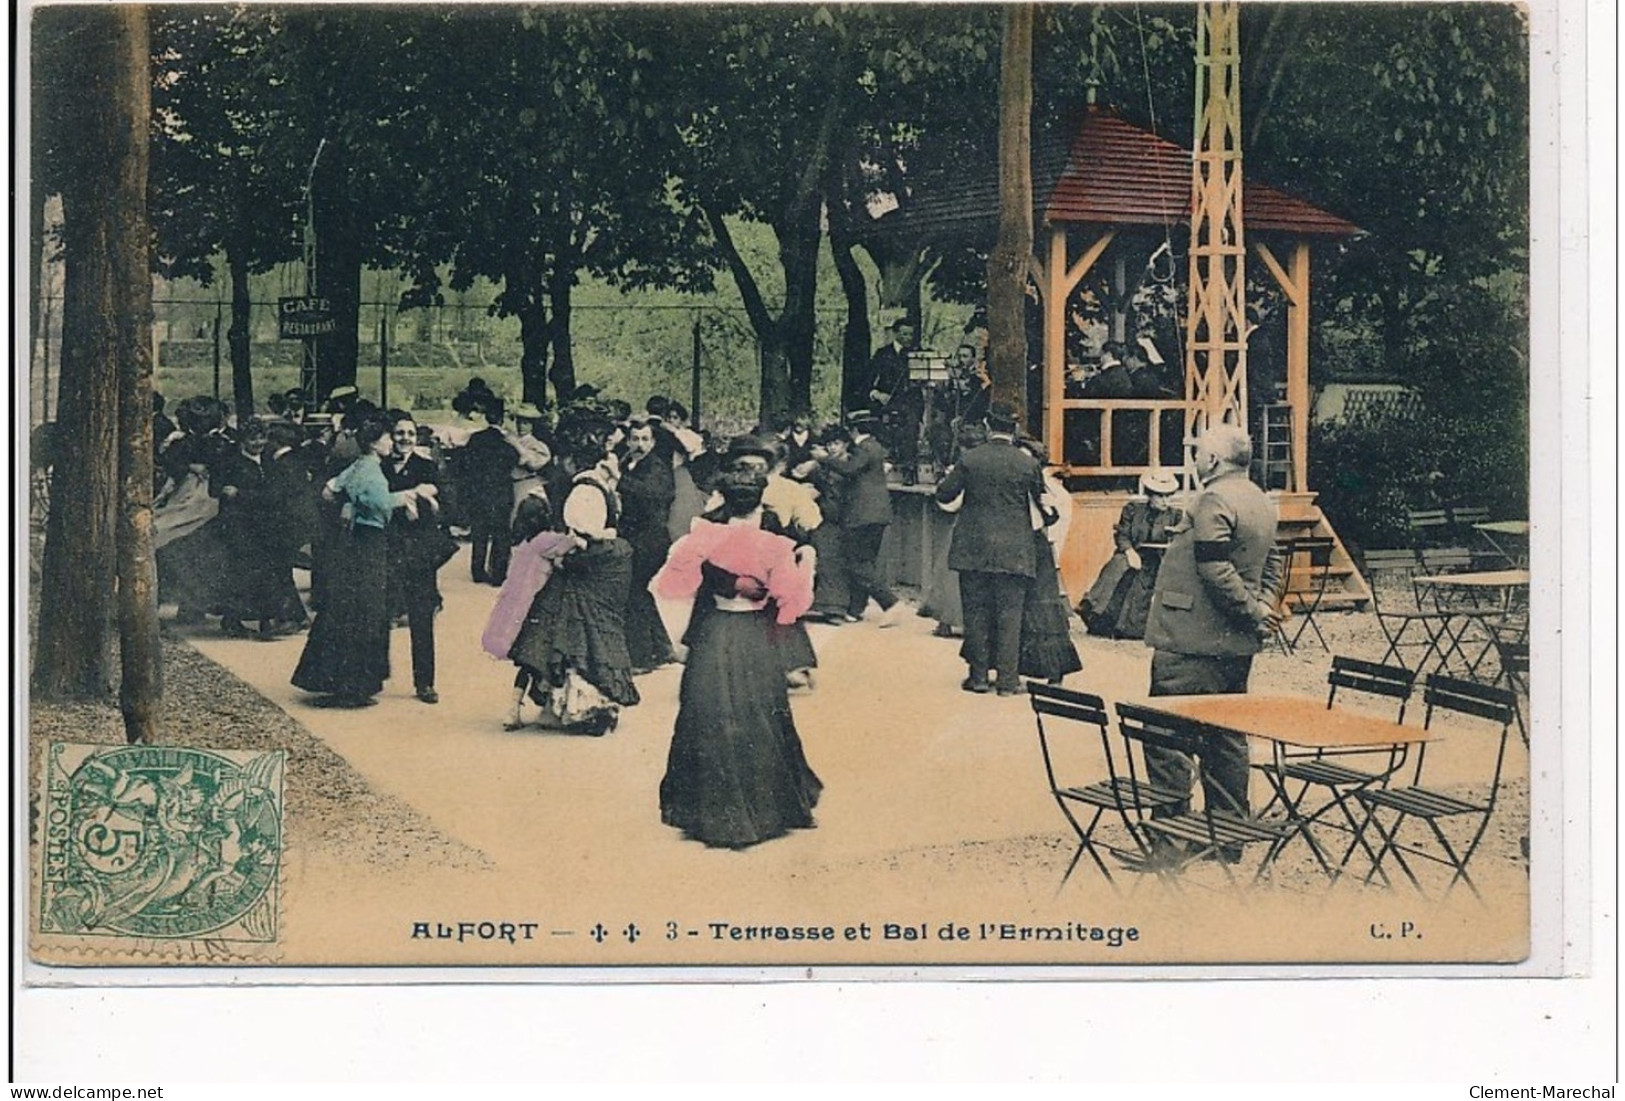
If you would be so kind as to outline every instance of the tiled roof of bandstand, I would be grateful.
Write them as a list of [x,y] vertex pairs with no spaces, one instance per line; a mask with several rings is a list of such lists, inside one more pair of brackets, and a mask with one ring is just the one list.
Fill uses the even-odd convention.
[[[1188,223],[1190,210],[1191,152],[1100,108],[1090,108],[1068,141],[1063,130],[1033,136],[1035,223],[1162,226]],[[996,171],[962,175],[951,190],[909,196],[897,210],[878,219],[873,228],[883,233],[893,228],[924,236],[989,238],[997,221],[998,187]],[[1364,232],[1350,222],[1244,174],[1243,217],[1246,230],[1325,238],[1348,238]]]

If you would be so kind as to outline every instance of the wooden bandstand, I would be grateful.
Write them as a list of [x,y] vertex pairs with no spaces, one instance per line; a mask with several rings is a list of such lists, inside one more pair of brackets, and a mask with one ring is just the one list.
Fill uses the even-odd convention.
[[[1069,327],[1083,303],[1082,286],[1092,272],[1105,272],[1107,285],[1131,296],[1137,271],[1162,242],[1185,242],[1193,208],[1192,152],[1124,120],[1107,109],[1090,107],[1064,140],[1034,150],[1035,250],[1031,269],[1042,312],[1041,359],[1042,406],[1033,424],[1073,493],[1076,512],[1063,556],[1062,575],[1069,594],[1079,599],[1112,552],[1112,527],[1141,474],[1165,467],[1186,474],[1189,437],[1203,401],[1245,407],[1244,375],[1212,395],[1202,393],[1206,381],[1186,363],[1181,398],[1104,399],[1068,395]],[[1255,459],[1262,482],[1279,500],[1282,541],[1310,535],[1337,537],[1317,506],[1308,478],[1308,429],[1310,417],[1310,275],[1313,248],[1359,236],[1359,226],[1249,177],[1240,202],[1247,252],[1258,260],[1282,293],[1286,308],[1284,401],[1275,405],[1268,454],[1255,424]],[[996,189],[969,180],[956,196],[930,196],[878,221],[877,230],[900,229],[914,239],[986,239],[996,207]],[[1370,593],[1339,540],[1325,606],[1364,606]],[[1121,314],[1109,322],[1121,328]]]

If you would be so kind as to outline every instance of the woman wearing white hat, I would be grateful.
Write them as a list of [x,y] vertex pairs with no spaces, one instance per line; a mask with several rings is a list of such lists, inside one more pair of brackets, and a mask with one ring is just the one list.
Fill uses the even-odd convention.
[[1171,503],[1179,484],[1172,471],[1157,469],[1141,475],[1139,485],[1141,496],[1126,502],[1114,531],[1115,553],[1102,570],[1099,577],[1078,607],[1089,633],[1104,637],[1142,639],[1162,553],[1174,528],[1183,520],[1183,513]]

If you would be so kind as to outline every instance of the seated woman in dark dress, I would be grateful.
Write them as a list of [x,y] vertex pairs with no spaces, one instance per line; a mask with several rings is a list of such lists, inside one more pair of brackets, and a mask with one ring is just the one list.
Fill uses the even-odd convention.
[[690,533],[679,540],[651,586],[658,597],[694,600],[693,610],[684,642],[690,648],[681,683],[679,710],[660,793],[661,820],[709,846],[741,849],[814,824],[812,813],[823,786],[808,764],[793,720],[782,661],[771,638],[775,628],[791,625],[811,606],[813,581],[810,556],[798,555],[793,539],[762,529],[760,501],[766,478],[759,472],[744,470],[722,474],[717,482],[724,499],[721,521],[696,520]]
[[1160,470],[1142,475],[1139,482],[1144,498],[1127,501],[1114,531],[1115,552],[1078,607],[1089,633],[1106,638],[1143,639],[1145,626],[1163,550],[1173,529],[1183,521],[1183,513],[1172,505],[1172,495],[1178,488],[1177,480],[1172,472]]

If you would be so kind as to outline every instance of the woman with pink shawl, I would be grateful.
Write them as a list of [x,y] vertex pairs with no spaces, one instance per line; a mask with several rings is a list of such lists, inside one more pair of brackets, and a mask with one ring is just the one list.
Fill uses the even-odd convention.
[[661,820],[709,846],[742,849],[798,828],[810,828],[822,785],[807,763],[792,717],[783,665],[773,641],[774,632],[794,623],[812,604],[813,562],[797,553],[793,539],[760,528],[761,495],[766,477],[754,471],[737,471],[720,477],[724,522],[696,519],[689,534],[678,540],[650,587],[657,597],[695,601],[684,641],[689,648],[680,691],[680,706],[660,792]]

